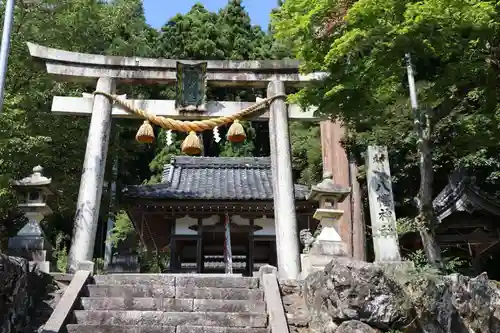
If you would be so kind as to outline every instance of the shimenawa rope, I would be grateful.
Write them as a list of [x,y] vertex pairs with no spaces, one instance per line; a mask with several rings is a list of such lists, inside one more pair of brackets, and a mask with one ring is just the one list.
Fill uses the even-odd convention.
[[268,107],[271,102],[278,98],[286,98],[286,95],[281,94],[264,99],[261,101],[232,115],[198,121],[181,121],[157,115],[142,109],[133,107],[130,103],[120,99],[116,96],[102,91],[95,91],[93,95],[102,95],[110,99],[123,107],[128,111],[140,116],[152,123],[157,125],[165,129],[188,133],[192,131],[199,132],[207,130],[211,130],[215,127],[227,124]]

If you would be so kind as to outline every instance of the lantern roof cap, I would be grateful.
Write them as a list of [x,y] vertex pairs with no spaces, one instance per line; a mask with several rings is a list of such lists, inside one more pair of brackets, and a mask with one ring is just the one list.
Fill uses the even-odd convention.
[[308,196],[308,200],[319,201],[324,198],[334,198],[340,202],[344,201],[351,191],[351,187],[344,187],[341,185],[334,183],[333,176],[331,172],[326,171],[323,175],[323,180],[319,184],[311,186],[311,190]]
[[37,165],[32,169],[33,173],[31,175],[20,180],[15,180],[11,182],[12,186],[23,187],[34,187],[47,186],[51,184],[51,178],[46,178],[48,177],[43,176],[43,167],[39,165]]

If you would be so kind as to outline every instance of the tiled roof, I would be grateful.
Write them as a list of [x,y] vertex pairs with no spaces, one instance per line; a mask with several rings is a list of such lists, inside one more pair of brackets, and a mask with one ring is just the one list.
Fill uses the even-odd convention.
[[496,216],[500,216],[500,202],[498,198],[489,195],[480,189],[467,174],[467,170],[463,169],[458,169],[450,175],[448,184],[437,196],[433,201],[434,210],[440,222],[456,211],[465,211],[470,213],[476,210],[485,211]]
[[[165,166],[161,184],[151,185],[129,186],[124,191],[125,195],[130,198],[159,199],[190,199],[213,200],[273,200],[271,162],[269,157],[261,157],[257,158],[249,157],[237,158],[225,157],[193,157],[179,156],[173,158],[170,164]],[[295,200],[305,200],[310,188],[303,185],[295,185]]]

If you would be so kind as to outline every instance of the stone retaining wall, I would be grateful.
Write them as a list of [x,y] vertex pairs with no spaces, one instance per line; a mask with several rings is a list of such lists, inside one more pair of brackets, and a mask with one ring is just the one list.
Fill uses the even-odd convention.
[[0,253],[0,333],[25,333],[36,332],[45,322],[49,318],[62,291],[61,287],[56,284],[51,275],[42,272],[38,270],[30,271],[28,267],[28,261],[24,259],[15,257],[11,257]]
[[28,286],[29,278],[28,263],[25,259],[11,257],[1,254],[0,255],[0,333],[26,332],[26,327],[28,326],[29,318],[28,312],[30,307],[28,293]]
[[282,301],[284,306],[290,333],[308,333],[309,314],[304,297],[304,282],[295,280],[280,280],[279,283],[282,297]]

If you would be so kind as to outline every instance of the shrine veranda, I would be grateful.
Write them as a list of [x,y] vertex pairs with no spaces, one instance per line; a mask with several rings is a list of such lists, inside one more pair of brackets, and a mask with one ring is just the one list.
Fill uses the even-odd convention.
[[[237,258],[246,252],[244,274],[252,274],[256,266],[257,252],[266,249],[260,256],[270,258],[267,263],[277,265],[281,278],[297,278],[301,271],[298,231],[310,225],[311,218],[318,204],[307,200],[307,190],[293,184],[288,121],[292,119],[304,121],[320,121],[314,115],[314,109],[303,110],[297,105],[287,105],[285,101],[286,87],[300,87],[311,81],[323,78],[325,73],[300,74],[298,61],[242,61],[196,61],[107,56],[71,52],[28,43],[30,55],[45,63],[48,73],[62,80],[96,82],[96,94],[86,93],[81,97],[53,96],[52,112],[61,115],[91,116],[90,126],[76,210],[73,237],[69,258],[69,270],[73,271],[91,263],[97,228],[112,117],[127,118],[138,118],[131,109],[141,109],[156,115],[181,120],[199,120],[232,116],[256,103],[227,101],[217,102],[204,100],[205,86],[267,88],[268,107],[251,115],[253,120],[269,122],[271,156],[267,160],[233,161],[198,160],[208,168],[236,170],[243,166],[263,170],[256,181],[271,186],[258,194],[243,196],[244,200],[228,197],[205,200],[201,198],[152,198],[144,195],[128,201],[130,215],[143,242],[160,251],[161,247],[152,235],[164,230],[151,230],[151,223],[144,224],[144,220],[171,220],[171,228],[164,236],[173,240],[172,251],[189,243],[190,253],[197,253],[183,268],[179,251],[174,253],[172,269],[205,272],[204,258],[220,251],[216,245],[224,239],[216,236],[214,242],[209,243],[202,229],[212,228],[213,234],[226,217],[230,216],[231,236],[236,243],[233,255]],[[186,78],[187,72],[194,71],[196,66],[204,69],[199,73],[198,96],[186,93],[184,103],[191,99],[196,107],[188,112],[180,110],[178,100],[131,100],[114,89],[117,83],[150,84],[177,84]],[[181,159],[174,162],[188,169],[199,163]],[[256,246],[254,241],[268,241],[265,247]],[[157,185],[165,191],[173,183]],[[211,243],[213,254],[204,244]],[[112,95],[120,101],[107,98]],[[249,237],[251,242],[241,240]],[[120,105],[125,100],[127,107]]]

